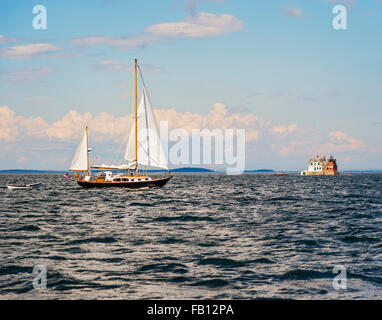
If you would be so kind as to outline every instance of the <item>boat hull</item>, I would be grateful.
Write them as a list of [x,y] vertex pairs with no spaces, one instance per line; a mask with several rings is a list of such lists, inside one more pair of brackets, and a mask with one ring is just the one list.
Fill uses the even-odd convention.
[[82,187],[87,188],[114,188],[116,187],[121,188],[136,189],[157,188],[161,188],[172,178],[170,175],[169,177],[159,178],[147,181],[140,181],[118,182],[106,182],[86,181],[80,180],[76,182]]
[[9,190],[15,190],[28,189],[37,188],[41,186],[43,184],[41,183],[33,183],[35,184],[30,184],[21,186],[17,186],[9,185],[7,186]]

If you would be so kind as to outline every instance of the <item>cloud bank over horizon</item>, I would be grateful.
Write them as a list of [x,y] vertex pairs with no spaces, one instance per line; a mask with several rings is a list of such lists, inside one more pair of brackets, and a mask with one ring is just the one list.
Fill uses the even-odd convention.
[[[277,158],[278,160],[305,159],[317,154],[333,154],[343,162],[350,162],[359,158],[364,152],[381,153],[380,149],[368,145],[360,139],[353,137],[342,131],[326,132],[319,132],[307,127],[300,127],[295,124],[276,125],[251,113],[230,112],[226,105],[217,102],[206,114],[187,112],[180,112],[173,109],[154,109],[158,124],[165,120],[168,124],[169,131],[182,128],[191,135],[193,129],[235,129],[246,129],[247,169],[259,168],[257,161],[268,163],[274,168],[275,164],[272,159]],[[45,153],[50,150],[54,151],[55,157],[49,165],[49,169],[65,169],[70,163],[71,157],[86,125],[89,127],[89,137],[90,141],[105,159],[115,157],[117,150],[127,142],[128,134],[133,123],[132,115],[117,117],[107,112],[102,112],[96,115],[87,112],[82,114],[75,110],[71,110],[57,121],[49,123],[41,117],[26,117],[18,115],[8,106],[0,106],[0,154],[7,155],[7,160],[27,169],[42,169],[46,167],[37,165],[41,152]],[[5,157],[0,157],[0,165],[2,169],[9,169]],[[108,150],[102,150],[106,145]],[[286,169],[299,169],[295,167]]]

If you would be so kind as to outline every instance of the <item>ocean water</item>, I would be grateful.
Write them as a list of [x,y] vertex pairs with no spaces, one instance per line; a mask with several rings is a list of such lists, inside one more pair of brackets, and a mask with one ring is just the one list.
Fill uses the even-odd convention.
[[[200,175],[176,175],[163,189],[139,191],[120,189],[86,190],[61,175],[0,175],[0,299],[245,299],[268,298],[291,299],[382,299],[382,175],[375,174],[329,177],[272,176],[258,175],[229,176],[216,174]],[[34,290],[33,283],[36,276],[33,272],[37,264],[46,269],[46,289]],[[346,288],[336,290],[333,286],[335,266],[346,268]],[[43,181],[44,185],[39,189],[11,191],[5,188],[7,184],[38,182]]]

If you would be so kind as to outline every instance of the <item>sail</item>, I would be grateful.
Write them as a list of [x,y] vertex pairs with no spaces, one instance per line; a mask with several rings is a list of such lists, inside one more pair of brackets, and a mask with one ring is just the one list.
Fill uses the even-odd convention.
[[130,170],[135,168],[135,161],[134,163],[130,163],[127,165],[114,165],[102,164],[98,166],[96,165],[92,166],[93,169],[99,169],[116,170]]
[[87,154],[87,135],[86,131],[85,131],[84,135],[79,144],[77,148],[74,156],[69,170],[72,171],[87,171],[88,169]]
[[[144,87],[137,113],[137,127],[138,135],[137,142],[138,152],[137,156],[139,165],[149,166],[161,168],[168,170],[167,161],[162,146],[156,121],[146,89]],[[135,124],[132,127],[125,154],[125,159],[129,161],[129,164],[135,164]]]

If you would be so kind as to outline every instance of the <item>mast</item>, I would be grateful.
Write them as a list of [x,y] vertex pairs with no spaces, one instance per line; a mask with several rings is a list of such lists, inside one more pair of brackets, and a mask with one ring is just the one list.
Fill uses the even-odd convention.
[[87,174],[89,177],[89,152],[88,137],[88,126],[86,126],[86,146],[87,162]]
[[137,138],[137,59],[135,59],[135,155],[136,169],[137,172],[138,168],[138,154],[137,145],[138,147]]

